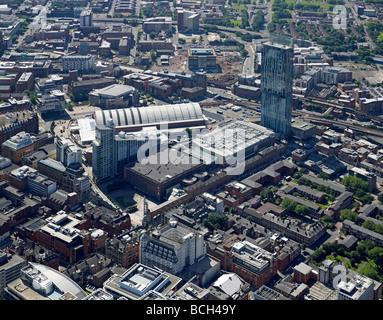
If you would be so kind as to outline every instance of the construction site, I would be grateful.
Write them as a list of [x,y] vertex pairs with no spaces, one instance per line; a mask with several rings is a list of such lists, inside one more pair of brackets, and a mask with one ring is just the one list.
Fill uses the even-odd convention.
[[[242,73],[244,59],[239,52],[234,50],[232,51],[226,51],[217,53],[216,57],[217,67],[215,71],[207,70],[208,81],[208,85],[211,85],[222,88],[228,88],[232,86],[238,79],[238,75]],[[179,49],[176,55],[170,57],[169,61],[169,65],[152,64],[151,70],[160,71],[166,70],[171,71],[177,71],[188,70],[188,49]]]

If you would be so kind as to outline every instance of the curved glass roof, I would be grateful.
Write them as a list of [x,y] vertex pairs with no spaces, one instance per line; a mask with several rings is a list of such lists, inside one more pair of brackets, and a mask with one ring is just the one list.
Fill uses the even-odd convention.
[[162,122],[174,122],[192,120],[204,120],[202,112],[199,103],[186,103],[184,104],[173,104],[157,106],[141,107],[134,107],[123,109],[99,110],[95,112],[95,120],[97,125],[106,125],[108,119],[113,119],[115,127],[123,127],[135,125],[159,123]]

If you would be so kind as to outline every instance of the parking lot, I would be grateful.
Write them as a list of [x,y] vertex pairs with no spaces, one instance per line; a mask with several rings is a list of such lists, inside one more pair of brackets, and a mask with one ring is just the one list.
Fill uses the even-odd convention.
[[215,106],[213,107],[204,107],[203,110],[204,114],[209,118],[218,122],[226,120],[230,120],[253,121],[260,121],[260,112],[259,112],[242,107],[240,111],[235,111],[230,108],[226,109],[223,109],[219,106]]

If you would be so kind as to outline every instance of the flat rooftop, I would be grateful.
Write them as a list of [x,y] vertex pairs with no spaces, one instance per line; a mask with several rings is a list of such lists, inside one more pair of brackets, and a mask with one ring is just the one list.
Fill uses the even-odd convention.
[[172,163],[176,161],[165,161],[165,163],[161,164],[161,159],[169,159],[171,158],[166,158],[168,153],[167,149],[156,154],[156,155],[147,157],[148,163],[144,162],[138,162],[132,167],[128,169],[134,172],[142,175],[149,179],[153,180],[159,183],[163,182],[181,175],[189,171],[190,169],[195,168],[201,165],[201,161],[197,158],[184,153],[176,152],[180,159],[179,163]]

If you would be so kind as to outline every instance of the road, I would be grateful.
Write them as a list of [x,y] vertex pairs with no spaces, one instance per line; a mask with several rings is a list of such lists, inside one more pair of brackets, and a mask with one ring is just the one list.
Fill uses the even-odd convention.
[[137,43],[138,27],[132,27],[132,38],[134,42],[131,48],[130,49],[130,56],[129,65],[134,65],[135,61],[135,58],[137,50]]
[[240,38],[235,36],[228,32],[222,32],[224,33],[230,38],[231,38],[243,44],[248,52],[248,54],[245,59],[243,63],[243,67],[242,72],[243,73],[247,75],[251,75],[254,74],[254,64],[256,52],[252,42],[248,42],[244,41]]
[[249,53],[245,60],[243,64],[243,73],[247,75],[253,75],[254,73],[254,66],[256,54],[254,46],[250,43],[250,44],[245,45],[246,49],[248,52]]
[[31,34],[33,29],[37,29],[43,27],[47,22],[47,15],[46,15],[50,7],[51,3],[51,1],[49,1],[42,9],[37,16],[33,18],[32,22],[28,25],[27,29],[23,35],[19,36],[17,40],[16,51],[22,51],[23,49],[22,47],[25,43],[25,38],[29,35],[27,34]]
[[365,37],[371,48],[371,49],[375,49],[376,47],[376,45],[370,37],[365,23],[364,23],[358,18],[358,14],[355,11],[354,5],[347,0],[345,0],[344,3],[346,7],[350,9],[358,25],[363,25],[365,33]]
[[112,3],[109,11],[109,15],[112,17],[113,17],[115,9],[116,4],[118,0],[112,0]]

